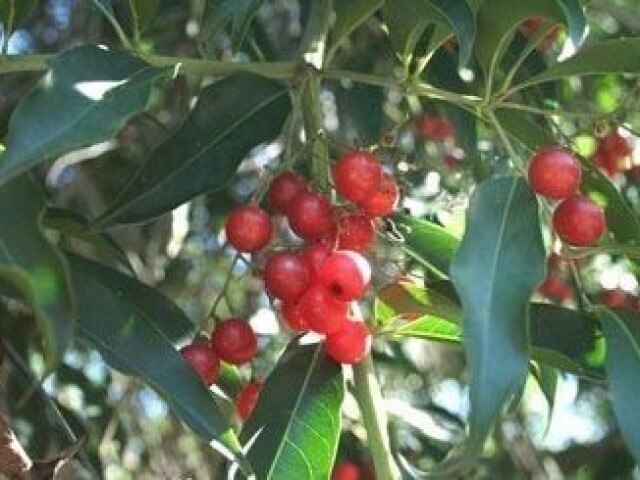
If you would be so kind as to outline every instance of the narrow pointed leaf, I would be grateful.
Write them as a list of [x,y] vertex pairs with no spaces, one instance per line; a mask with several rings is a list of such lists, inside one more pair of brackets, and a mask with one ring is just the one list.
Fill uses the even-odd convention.
[[336,20],[332,28],[330,38],[331,44],[328,50],[328,57],[331,58],[344,40],[359,26],[365,22],[384,4],[384,0],[353,0],[344,2],[339,1],[334,3],[334,7]]
[[470,385],[470,433],[466,446],[470,458],[481,451],[484,441],[505,405],[522,386],[527,374],[530,353],[528,312],[530,298],[535,287],[543,278],[545,269],[545,251],[540,229],[537,199],[522,178],[500,177],[482,183],[473,194],[469,206],[464,237],[451,266],[451,278],[461,299],[463,311],[463,335],[471,374]]
[[34,311],[41,331],[44,337],[48,365],[51,366],[60,361],[64,352],[72,337],[75,318],[75,300],[70,284],[66,262],[56,247],[49,243],[44,236],[39,224],[40,218],[45,208],[44,198],[36,184],[27,176],[21,176],[6,183],[0,187],[0,274],[0,280],[8,283]]
[[299,480],[310,480],[329,478],[334,461],[341,429],[341,407],[344,394],[344,383],[341,366],[329,359],[324,353],[322,344],[302,345],[295,339],[284,352],[274,370],[267,379],[254,412],[244,427],[240,437],[245,444],[257,435],[248,452],[248,458],[258,478],[266,480],[274,480],[288,478]]
[[237,51],[240,47],[248,31],[252,20],[262,3],[262,0],[206,0],[203,17],[201,23],[201,30],[198,38],[198,42],[201,49],[207,56],[211,56],[216,52],[215,44],[220,33],[224,32],[227,27],[231,38],[233,51]]
[[612,310],[602,307],[596,307],[595,311],[602,323],[605,338],[607,343],[605,365],[611,394],[614,413],[617,419],[617,423],[625,438],[628,446],[636,461],[640,463],[640,418],[637,413],[640,394],[640,377],[638,373],[640,369],[640,322],[638,316],[626,311]]
[[139,377],[156,390],[191,429],[207,442],[216,441],[223,446],[217,448],[224,454],[232,453],[237,459],[243,459],[237,440],[216,402],[213,395],[202,382],[196,372],[183,360],[174,343],[192,328],[189,323],[167,299],[121,274],[93,262],[74,256],[69,256],[74,286],[78,296],[78,336],[94,346],[111,366],[127,374]]
[[168,70],[155,68],[136,58],[121,52],[110,51],[94,46],[81,46],[58,55],[51,61],[51,67],[34,89],[21,99],[10,120],[5,152],[0,158],[0,184],[40,163],[72,150],[106,140],[114,136],[131,116],[145,109],[153,84]]
[[476,33],[476,17],[474,12],[466,0],[459,0],[455,1],[445,0],[431,0],[431,3],[440,10],[447,20],[452,32],[454,33],[459,47],[459,62],[460,66],[466,65],[471,57]]
[[290,110],[290,101],[286,86],[257,76],[243,75],[224,79],[203,90],[194,109],[181,128],[155,150],[141,170],[116,201],[98,222],[102,225],[137,222],[150,219],[174,208],[200,194],[225,187],[231,180],[241,162],[254,147],[277,137]]

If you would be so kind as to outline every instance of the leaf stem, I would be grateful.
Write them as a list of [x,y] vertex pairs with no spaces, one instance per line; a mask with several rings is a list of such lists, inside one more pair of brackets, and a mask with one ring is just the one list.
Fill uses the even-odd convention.
[[401,479],[400,471],[391,453],[389,436],[387,429],[387,415],[381,391],[375,372],[372,358],[370,354],[358,364],[353,367],[353,372],[355,388],[355,395],[359,405],[367,435],[368,443],[378,480],[397,480]]

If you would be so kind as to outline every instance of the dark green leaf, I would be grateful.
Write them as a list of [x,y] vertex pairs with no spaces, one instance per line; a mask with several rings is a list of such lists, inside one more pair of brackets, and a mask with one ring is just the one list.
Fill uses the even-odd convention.
[[461,66],[467,64],[472,55],[474,42],[476,33],[476,21],[475,14],[469,5],[466,0],[459,0],[455,1],[447,0],[430,0],[432,4],[439,8],[442,13],[446,18],[452,30],[455,34],[459,48],[459,61]]
[[257,76],[242,75],[221,80],[202,91],[195,107],[181,128],[155,150],[141,170],[116,201],[98,221],[102,225],[143,221],[170,210],[200,194],[225,187],[232,179],[240,163],[253,147],[277,137],[290,110],[290,101],[286,86]]
[[233,51],[237,51],[241,46],[250,26],[252,20],[262,3],[262,0],[206,0],[198,41],[201,51],[208,57],[213,57],[216,53],[216,49],[215,45],[218,35],[224,31],[228,26],[232,44]]
[[175,341],[183,337],[192,328],[189,323],[169,301],[150,289],[110,269],[75,256],[69,256],[74,286],[78,296],[78,335],[96,347],[108,363],[128,374],[138,376],[159,392],[185,423],[207,442],[216,440],[227,448],[217,447],[224,455],[230,452],[239,459],[243,459],[237,439],[220,410],[212,393],[208,390],[194,370],[184,361],[174,345]]
[[341,366],[326,357],[321,344],[302,345],[295,339],[288,347],[267,379],[254,412],[244,427],[240,437],[245,444],[257,436],[248,453],[248,458],[258,478],[265,480],[273,480],[289,478],[299,480],[310,480],[329,478],[337,449],[341,426],[341,407],[344,394],[344,383]]
[[332,28],[330,38],[331,44],[327,52],[327,57],[332,58],[340,45],[357,27],[365,22],[384,4],[384,0],[352,0],[348,1],[342,1],[334,2],[334,7],[336,20]]
[[506,109],[500,109],[495,112],[496,117],[500,123],[502,127],[510,137],[516,139],[532,151],[538,150],[539,148],[557,143],[550,129],[541,124],[536,122],[536,118],[527,113],[521,111]]
[[132,10],[133,19],[139,31],[143,31],[149,27],[157,15],[160,7],[161,0],[127,0]]
[[55,208],[48,208],[45,213],[42,219],[42,224],[44,228],[55,230],[66,236],[87,244],[95,248],[96,252],[118,262],[132,272],[132,269],[126,254],[118,244],[107,234],[93,231],[84,218],[74,212],[67,210]]
[[0,157],[0,183],[5,181],[38,164],[74,149],[109,139],[119,130],[130,117],[146,107],[153,83],[167,71],[152,67],[136,58],[120,52],[111,51],[94,46],[82,46],[63,53],[53,59],[49,70],[33,90],[21,99],[10,120],[5,154]]
[[537,199],[525,181],[521,178],[499,177],[480,184],[471,197],[464,237],[451,265],[451,278],[462,301],[464,342],[471,370],[470,389],[470,431],[466,450],[469,459],[480,452],[486,438],[505,405],[522,386],[527,374],[529,359],[528,307],[531,295],[536,285],[543,279],[545,271],[545,251],[539,223]]
[[447,276],[449,271],[449,267],[451,260],[459,242],[456,238],[442,227],[434,223],[414,218],[408,215],[399,214],[394,217],[400,232],[404,238],[403,248],[413,257],[430,267],[443,276]]
[[6,183],[0,189],[0,277],[14,288],[33,309],[44,337],[49,367],[59,362],[72,337],[75,317],[75,299],[69,283],[67,265],[57,248],[50,244],[44,236],[39,224],[40,218],[45,208],[44,198],[35,183],[27,176],[21,176]]
[[609,74],[634,73],[640,70],[640,57],[636,54],[640,48],[640,37],[635,37],[601,41],[585,47],[565,61],[556,64],[540,74],[532,77],[516,87],[522,88],[553,80],[561,79],[572,76],[599,75]]
[[16,28],[29,14],[36,4],[38,0],[0,0],[0,21],[2,22],[4,30],[11,30],[12,33]]
[[602,307],[596,307],[595,311],[602,323],[603,329],[607,344],[605,362],[611,394],[614,413],[618,421],[618,425],[624,436],[630,451],[634,455],[636,462],[640,462],[640,418],[637,413],[638,398],[640,398],[640,376],[638,372],[640,368],[640,321],[637,315],[621,310],[612,310]]

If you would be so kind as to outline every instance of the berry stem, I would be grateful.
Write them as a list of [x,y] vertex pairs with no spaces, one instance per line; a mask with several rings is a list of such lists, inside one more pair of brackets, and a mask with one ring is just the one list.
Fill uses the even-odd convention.
[[236,253],[233,258],[227,272],[223,285],[214,302],[211,309],[210,313],[208,317],[211,318],[217,319],[216,311],[219,305],[223,298],[225,298],[231,310],[231,305],[228,299],[227,295],[227,291],[233,276],[233,272],[237,263],[242,257],[242,253]]
[[383,480],[397,480],[401,479],[400,471],[392,455],[389,440],[386,409],[379,384],[376,375],[371,354],[369,354],[358,364],[353,366],[353,372],[355,388],[355,395],[359,405],[367,435],[368,444],[378,479]]

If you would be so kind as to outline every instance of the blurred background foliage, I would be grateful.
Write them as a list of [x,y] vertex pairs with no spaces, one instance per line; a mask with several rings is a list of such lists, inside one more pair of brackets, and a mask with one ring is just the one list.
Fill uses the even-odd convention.
[[[40,385],[30,371],[44,374],[44,362],[36,327],[29,314],[10,302],[0,302],[3,334],[10,339],[3,366],[0,403],[32,458],[45,458],[83,441],[71,474],[88,478],[129,479],[222,478],[221,459],[181,425],[158,395],[139,382],[108,369],[95,351],[77,341],[66,355],[62,366]],[[457,237],[461,232],[464,208],[472,183],[508,167],[492,131],[477,127],[458,109],[432,102],[402,101],[397,91],[336,81],[322,91],[326,127],[335,152],[349,145],[379,144],[381,156],[401,181],[405,194],[403,208],[443,225]],[[258,280],[252,277],[245,263],[234,263],[220,231],[227,211],[252,193],[262,172],[278,161],[284,147],[279,142],[252,153],[228,188],[195,201],[145,225],[123,226],[111,232],[139,278],[171,297],[205,333],[213,327],[206,318],[214,300],[229,280],[219,314],[249,315],[262,345],[260,360],[252,369],[240,369],[242,381],[263,377],[290,336],[281,330]],[[482,478],[568,478],[591,479],[632,478],[638,472],[615,426],[600,376],[602,353],[596,344],[585,361],[595,373],[586,377],[540,371],[540,375],[561,375],[553,393],[553,410],[535,381],[528,381],[520,406],[497,428],[478,471]],[[378,342],[375,352],[392,420],[395,446],[414,466],[430,467],[463,438],[464,420],[468,412],[464,356],[458,344],[405,338],[402,342]],[[51,203],[94,218],[113,202],[124,180],[131,177],[155,146],[183,121],[201,82],[179,76],[155,90],[150,109],[129,122],[115,140],[63,156],[38,172]],[[265,0],[251,24],[241,53],[232,54],[230,36],[219,35],[204,44],[197,42],[205,0],[150,0],[148,22],[134,41],[143,52],[195,58],[203,49],[211,58],[288,59],[295,54],[309,9],[308,0]],[[640,117],[637,76],[603,76],[543,85],[530,93],[567,112],[588,110],[602,115],[582,117],[543,117],[559,136],[571,139],[587,159],[594,154],[597,133],[623,124],[619,131],[633,146],[638,140]],[[9,54],[55,53],[83,43],[117,44],[113,30],[93,2],[86,0],[42,0],[34,3],[7,41]],[[399,67],[381,25],[382,18],[376,15],[356,30],[334,60],[335,67],[382,73]],[[640,5],[637,0],[593,0],[588,2],[589,40],[640,35]],[[598,255],[579,266],[586,293],[596,298],[603,289],[621,289],[631,294],[638,294],[637,267],[622,256]],[[434,282],[434,278],[386,239],[373,254],[378,265],[377,289],[404,273],[415,281]],[[432,84],[463,91],[474,82],[473,64],[458,76],[454,44],[444,44],[424,73]],[[0,77],[0,137],[6,136],[8,119],[19,99],[39,76],[20,72]],[[360,442],[364,435],[353,398],[348,396],[344,409],[346,421],[338,457],[366,464],[370,462]],[[530,57],[523,71],[529,74],[571,52],[571,43],[563,32],[546,48]],[[422,114],[447,116],[453,123],[455,135],[438,141],[421,135],[414,122]],[[640,213],[640,178],[630,169],[614,178],[636,213]],[[569,294],[540,296],[539,300],[574,305],[580,301],[568,272],[560,270]],[[132,34],[128,1],[103,2]],[[67,238],[68,247],[99,260],[101,252],[86,244]],[[520,33],[504,62],[514,59],[525,40]],[[629,165],[640,165],[640,148],[635,148]]]

